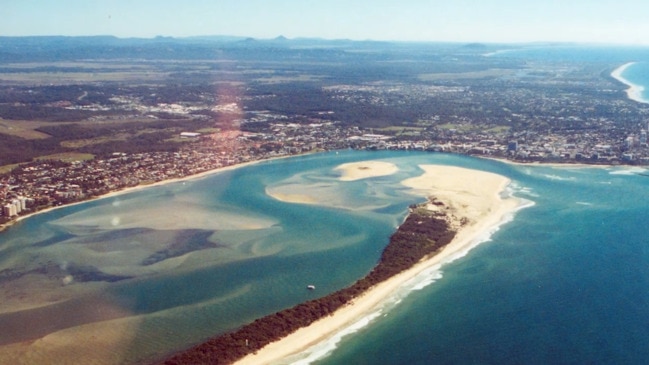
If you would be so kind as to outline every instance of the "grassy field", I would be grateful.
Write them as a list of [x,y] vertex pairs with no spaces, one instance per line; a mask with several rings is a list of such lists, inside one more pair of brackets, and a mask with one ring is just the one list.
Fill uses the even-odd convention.
[[[44,160],[55,160],[67,162],[81,161],[92,160],[95,156],[91,154],[83,153],[69,152],[67,153],[61,153],[36,157],[35,160],[43,161]],[[8,165],[0,166],[0,174],[8,173],[12,170],[21,164],[12,164]]]
[[386,133],[391,135],[400,136],[417,136],[421,134],[421,132],[425,130],[425,127],[421,127],[399,126],[389,126],[391,127],[378,128],[374,129],[375,132],[380,133]]
[[8,120],[0,119],[0,133],[14,136],[22,138],[29,140],[38,139],[44,139],[50,137],[50,136],[44,133],[35,130],[38,128],[45,125],[52,125],[56,123],[52,123],[37,121],[20,121]]
[[151,82],[162,81],[168,77],[168,73],[156,71],[145,71],[140,70],[136,71],[98,72],[26,72],[6,73],[0,74],[0,84],[23,85],[64,85],[80,83],[105,82],[131,81],[144,82]]
[[203,128],[196,131],[198,133],[206,134],[210,134],[217,133],[221,131],[221,128]]
[[[466,132],[479,131],[483,130],[483,127],[469,124],[467,123],[458,124],[452,123],[447,123],[443,124],[437,125],[438,128],[448,130],[456,130],[462,132]],[[504,134],[508,132],[512,128],[508,126],[494,126],[483,131],[495,134]]]
[[94,62],[72,61],[63,61],[61,62],[40,62],[18,63],[12,63],[4,65],[5,68],[17,70],[28,70],[38,68],[67,68],[96,69],[100,68],[106,70],[108,72],[116,70],[133,69],[154,69],[154,67],[147,64],[135,64],[131,62],[125,63],[119,63],[118,61],[112,62]]
[[499,134],[503,134],[508,133],[511,128],[510,126],[496,126],[486,130],[486,132],[490,133]]
[[516,70],[506,69],[490,69],[488,70],[471,72],[457,73],[440,73],[420,74],[418,77],[419,80],[424,81],[447,80],[464,79],[475,79],[495,77],[500,77],[504,76],[511,75],[516,72]]
[[[14,71],[0,74],[0,84],[25,85],[61,85],[91,82],[144,81],[158,81],[168,77],[168,72],[164,72],[151,65],[113,62],[38,62],[36,63],[20,63],[10,64],[3,66]],[[52,70],[43,71],[44,67]]]
[[62,147],[71,148],[75,149],[98,144],[109,142],[120,141],[126,141],[131,136],[127,134],[123,133],[109,136],[104,136],[95,138],[81,139],[63,141],[60,143]]
[[8,165],[0,166],[0,174],[3,174],[8,173],[15,168],[19,166],[19,164],[10,164],[12,165]]
[[169,79],[173,75],[180,71],[187,74],[199,72],[206,75],[216,81],[223,79],[222,75],[228,75],[226,83],[234,75],[240,75],[247,79],[253,78],[259,74],[258,82],[271,83],[276,83],[296,81],[310,81],[319,79],[319,76],[307,75],[274,76],[274,71],[251,69],[233,69],[230,60],[216,60],[178,61],[170,61],[157,64],[145,63],[123,63],[119,61],[111,62],[54,62],[18,63],[3,65],[3,67],[11,70],[11,72],[0,73],[0,85],[16,85],[25,86],[48,85],[64,85],[103,82],[137,82],[145,84],[156,84]]
[[294,76],[281,75],[276,76],[257,78],[253,80],[261,83],[272,84],[278,83],[297,82],[301,82],[320,81],[322,77],[317,75],[301,74],[297,74]]
[[[76,149],[98,144],[109,142],[122,141],[127,141],[135,137],[150,133],[158,133],[164,131],[171,131],[175,133],[175,128],[169,128],[167,129],[148,129],[140,130],[134,133],[117,133],[94,138],[80,139],[62,141],[61,146],[68,148]],[[179,140],[180,138],[179,134],[178,136]]]
[[85,161],[94,159],[95,156],[91,154],[85,153],[67,152],[69,153],[61,153],[37,157],[35,160],[57,160],[66,162]]

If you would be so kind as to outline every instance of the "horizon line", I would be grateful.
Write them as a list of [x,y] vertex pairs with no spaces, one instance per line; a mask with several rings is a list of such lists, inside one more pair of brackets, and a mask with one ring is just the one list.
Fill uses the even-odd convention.
[[196,38],[231,38],[235,41],[243,41],[247,40],[262,41],[307,41],[352,42],[400,43],[459,44],[509,45],[582,45],[605,46],[622,46],[649,47],[649,44],[641,43],[622,43],[612,42],[556,40],[516,41],[484,41],[476,40],[472,41],[464,40],[400,40],[378,39],[364,38],[366,39],[340,38],[310,37],[306,36],[288,37],[283,35],[279,35],[274,37],[260,37],[236,35],[224,34],[209,34],[178,36],[166,35],[144,36],[123,36],[111,34],[93,34],[77,35],[55,34],[33,34],[29,35],[0,35],[0,39],[5,38],[54,38],[58,37],[63,38],[92,38],[109,37],[124,40],[134,39],[147,40],[167,39],[180,40]]

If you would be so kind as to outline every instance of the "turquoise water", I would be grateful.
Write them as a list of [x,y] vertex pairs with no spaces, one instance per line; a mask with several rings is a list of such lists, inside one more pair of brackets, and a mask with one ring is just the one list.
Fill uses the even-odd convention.
[[[458,157],[445,155],[390,153],[348,152],[327,153],[266,162],[180,183],[175,183],[63,208],[35,216],[16,225],[0,236],[0,268],[4,311],[0,316],[0,345],[8,345],[50,336],[72,336],[71,329],[89,332],[79,338],[99,338],[108,331],[119,337],[128,337],[127,348],[120,349],[126,362],[145,360],[201,341],[212,335],[228,331],[259,317],[347,286],[366,274],[375,264],[390,235],[404,218],[409,205],[424,200],[399,184],[403,179],[422,174],[419,163],[453,163]],[[401,170],[395,175],[342,183],[334,168],[343,163],[377,158],[397,164]],[[316,195],[320,201],[318,205],[284,203],[269,196],[265,190],[286,189]],[[94,344],[81,341],[73,351],[86,352]],[[304,289],[309,283],[317,286],[315,293]],[[88,329],[89,324],[97,325],[97,329]]]
[[[639,86],[643,89],[640,95],[641,99],[645,102],[649,102],[649,62],[636,62],[625,69],[621,76],[627,80],[631,83]],[[641,60],[642,61],[646,60],[646,58]]]
[[492,56],[533,60],[534,59],[550,62],[571,63],[594,63],[617,64],[621,65],[628,62],[636,61],[638,62],[649,59],[649,47],[645,46],[616,46],[608,45],[604,46],[567,44],[562,45],[558,44],[540,44],[538,45],[522,45],[518,47],[511,46],[490,54]]
[[514,221],[492,236],[492,240],[479,246],[468,256],[444,268],[442,279],[405,299],[397,308],[340,344],[336,351],[317,364],[549,364],[619,363],[632,364],[646,363],[649,351],[649,242],[646,232],[649,209],[644,201],[649,191],[649,178],[637,175],[627,169],[578,169],[539,167],[499,167],[494,170],[512,178],[517,186],[517,195],[534,200],[535,205],[518,213]]
[[[338,341],[329,341],[293,358],[290,362],[334,364],[521,363],[643,363],[649,354],[649,245],[646,233],[649,210],[643,199],[649,196],[649,178],[636,174],[646,170],[625,168],[563,168],[507,165],[499,162],[445,154],[347,151],[270,161],[183,183],[175,183],[57,210],[28,219],[0,236],[0,270],[12,269],[24,276],[3,276],[2,295],[15,301],[13,284],[36,291],[40,288],[72,298],[49,305],[0,315],[0,343],[4,345],[61,333],[86,323],[106,323],[109,327],[118,319],[138,319],[123,352],[126,363],[153,358],[163,352],[188,346],[216,333],[231,330],[258,317],[349,285],[372,268],[391,234],[405,216],[407,206],[423,199],[408,192],[399,181],[420,174],[419,163],[449,164],[499,173],[512,179],[510,192],[535,204],[524,209],[463,258],[421,276],[387,300],[384,307],[359,322],[354,329],[343,329]],[[398,165],[398,174],[346,183],[340,182],[335,167],[342,163],[377,159]],[[61,282],[62,274],[46,268],[54,265],[64,273],[80,266],[87,271],[132,277],[119,281]],[[142,261],[178,242],[208,243],[215,246],[147,265]],[[322,205],[312,206],[279,202],[265,192],[286,187],[296,193],[317,193]],[[77,351],[86,351],[94,344],[81,342]],[[316,292],[304,290],[307,284],[316,284]]]

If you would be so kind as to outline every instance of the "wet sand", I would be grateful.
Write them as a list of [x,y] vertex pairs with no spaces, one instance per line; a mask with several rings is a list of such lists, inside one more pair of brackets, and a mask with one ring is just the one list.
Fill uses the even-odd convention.
[[629,87],[626,91],[627,97],[631,100],[641,103],[648,103],[648,100],[643,99],[642,94],[644,91],[644,87],[640,85],[635,84],[623,77],[622,75],[627,68],[635,64],[637,62],[629,62],[619,67],[613,71],[610,75],[617,80],[622,83]]
[[363,161],[351,163],[343,164],[337,167],[335,170],[341,173],[340,181],[353,181],[368,178],[391,175],[397,172],[398,170],[397,166],[391,163],[380,161]]
[[[309,186],[304,186],[300,184],[290,184],[284,186],[266,188],[266,194],[276,199],[284,202],[302,204],[323,205],[341,208],[350,208],[339,197],[331,196],[326,192],[327,185],[320,186],[316,184]],[[380,161],[362,161],[339,165],[333,170],[340,173],[339,181],[347,182],[390,175],[399,171],[398,167],[391,163]]]

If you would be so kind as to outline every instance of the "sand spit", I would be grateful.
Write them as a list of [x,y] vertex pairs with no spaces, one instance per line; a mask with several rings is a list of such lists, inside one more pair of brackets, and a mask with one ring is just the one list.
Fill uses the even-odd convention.
[[[247,356],[236,363],[240,365],[249,364],[270,364],[280,362],[287,357],[301,352],[316,344],[327,340],[343,329],[349,327],[373,311],[396,290],[423,271],[435,266],[442,265],[464,255],[484,233],[498,226],[520,206],[518,199],[510,198],[503,199],[500,194],[510,181],[506,177],[490,173],[451,166],[421,165],[424,175],[406,180],[402,184],[413,189],[413,193],[426,196],[433,196],[451,209],[450,213],[459,219],[464,217],[466,222],[458,232],[454,240],[437,254],[423,261],[411,268],[374,287],[355,300],[352,305],[348,305],[337,311],[331,316],[322,319],[307,327],[300,329],[281,340],[270,344],[255,354]],[[367,161],[353,167],[367,165]]]
[[644,91],[644,87],[640,85],[635,84],[630,81],[622,76],[622,75],[627,68],[635,64],[637,62],[630,62],[621,66],[616,69],[611,73],[611,77],[615,78],[615,79],[629,87],[626,91],[628,98],[634,101],[641,103],[649,103],[648,101],[642,98],[642,94]]

